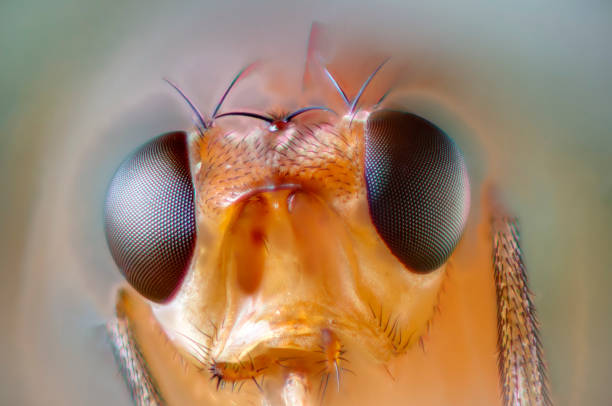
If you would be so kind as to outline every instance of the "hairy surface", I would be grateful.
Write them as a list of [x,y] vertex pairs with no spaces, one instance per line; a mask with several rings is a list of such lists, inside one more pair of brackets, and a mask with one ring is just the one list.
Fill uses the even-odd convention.
[[528,278],[520,245],[520,237],[517,218],[508,212],[500,203],[496,201],[496,206],[491,218],[491,225],[495,282],[497,295],[499,366],[503,400],[505,405],[551,405],[547,378],[542,346],[539,335],[539,326],[531,292],[528,286]]

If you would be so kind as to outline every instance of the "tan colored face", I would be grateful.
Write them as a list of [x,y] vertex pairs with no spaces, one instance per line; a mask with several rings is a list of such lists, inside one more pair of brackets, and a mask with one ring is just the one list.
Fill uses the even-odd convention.
[[[416,342],[432,314],[444,272],[443,268],[427,274],[412,273],[394,257],[378,235],[370,220],[363,176],[364,113],[350,123],[351,117],[337,119],[333,116],[305,118],[281,131],[272,131],[256,122],[253,131],[233,132],[220,124],[195,142],[197,199],[199,236],[193,270],[176,300],[180,303],[181,324],[171,327],[190,337],[197,336],[198,328],[215,338],[204,343],[210,347],[216,362],[233,362],[262,357],[267,368],[282,356],[283,350],[300,350],[307,359],[322,345],[322,331],[331,331],[346,346],[352,342],[375,360],[384,361]],[[379,319],[384,318],[385,326],[392,315],[393,319],[386,328],[393,334],[387,334]],[[215,336],[207,319],[220,327]]]
[[[389,383],[407,371],[400,365],[408,365],[411,384],[403,387],[412,398],[431,399],[431,384],[437,385],[439,377],[427,377],[422,362],[437,371],[436,365],[449,372],[463,365],[446,357],[465,344],[458,340],[459,346],[437,349],[437,359],[405,362],[406,354],[422,353],[436,312],[438,316],[448,278],[447,262],[432,270],[412,269],[395,256],[373,223],[366,184],[365,150],[367,126],[372,113],[365,109],[342,117],[327,111],[312,110],[293,120],[259,121],[249,117],[222,117],[203,131],[193,131],[188,137],[190,164],[195,190],[197,240],[190,268],[178,291],[162,305],[144,301],[127,289],[119,296],[118,313],[126,313],[134,326],[135,337],[165,398],[172,403],[243,401],[257,399],[274,404],[309,404],[315,402],[362,402],[357,377],[363,376],[370,385],[377,381]],[[486,323],[477,317],[466,321],[451,315],[463,325],[453,333],[485,326],[492,332],[491,302],[483,307]],[[470,375],[476,382],[494,374],[494,359],[485,352],[486,364]],[[495,384],[474,391],[479,400],[498,395]],[[493,335],[479,331],[467,345],[485,339],[487,347],[494,347]],[[472,254],[468,260],[472,267],[491,265]],[[461,306],[451,305],[455,311],[470,305],[463,297]],[[336,395],[327,392],[331,379]],[[448,399],[462,399],[450,390]],[[466,387],[457,380],[453,384],[463,391]],[[444,346],[451,333],[440,342]],[[398,400],[397,392],[389,398]]]
[[[230,385],[254,378],[285,379],[288,371],[296,371],[312,379],[347,368],[350,358],[365,357],[369,362],[381,363],[403,353],[419,340],[433,314],[444,277],[444,267],[429,273],[413,273],[395,258],[378,235],[370,219],[363,175],[364,124],[369,114],[363,111],[355,119],[317,112],[290,123],[281,131],[248,118],[221,120],[202,137],[195,132],[191,138],[198,222],[198,238],[192,268],[171,305],[157,305],[153,310],[163,328],[181,351],[194,363],[212,371],[214,376]],[[232,130],[232,120],[247,130]]]

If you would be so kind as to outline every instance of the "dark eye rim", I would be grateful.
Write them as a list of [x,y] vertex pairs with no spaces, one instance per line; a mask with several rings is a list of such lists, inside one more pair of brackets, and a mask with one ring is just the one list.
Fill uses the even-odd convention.
[[[470,201],[469,178],[465,161],[462,153],[458,146],[446,133],[433,123],[421,116],[397,109],[381,109],[370,113],[365,129],[364,174],[370,218],[378,234],[394,256],[409,270],[418,273],[427,273],[433,271],[443,265],[453,253],[464,232],[469,210]],[[413,137],[415,145],[419,147],[418,140],[430,148],[436,148],[432,157],[440,159],[440,155],[436,151],[442,147],[443,152],[447,154],[446,166],[455,167],[450,173],[441,173],[452,178],[456,184],[453,189],[446,191],[451,197],[441,202],[450,204],[451,218],[439,223],[446,215],[439,210],[432,224],[419,225],[408,217],[409,210],[398,210],[409,196],[400,194],[403,198],[394,202],[387,195],[383,200],[377,187],[388,187],[387,183],[396,183],[389,188],[394,188],[405,194],[411,187],[419,192],[424,189],[419,179],[412,179],[405,155],[398,162],[396,149],[406,148],[412,153],[409,148],[411,140],[408,136]],[[441,246],[436,248],[436,236],[430,238],[426,235],[423,241],[416,243],[405,243],[411,238],[413,231],[417,230],[417,234],[431,231],[432,225],[439,226],[438,234],[448,237],[448,241],[440,238]],[[385,152],[391,155],[382,157],[392,162],[381,165],[385,169],[389,169],[391,178],[381,182],[375,178],[382,175],[377,172],[375,158]],[[400,230],[388,218],[390,214],[404,213],[403,223],[405,227]],[[434,259],[420,258],[415,254],[419,249],[428,250],[435,253]],[[426,166],[417,168],[424,172],[424,181],[437,173]],[[429,212],[427,197],[414,195],[413,200],[425,200],[425,209]],[[438,187],[443,192],[454,183],[444,177],[448,184]],[[432,184],[437,184],[430,179],[424,190],[436,189]],[[409,174],[406,178],[397,179],[399,173],[402,169]],[[398,139],[401,146],[391,145],[388,138],[393,138],[397,145]],[[400,171],[392,166],[401,161]],[[407,129],[413,130],[414,134],[404,134]],[[384,125],[382,130],[376,127]],[[449,225],[453,226],[449,233]],[[433,207],[438,207],[438,202]]]
[[129,284],[143,296],[153,302],[164,303],[172,300],[180,289],[191,266],[197,237],[195,213],[195,192],[191,177],[189,161],[188,134],[182,130],[162,134],[150,140],[128,156],[119,166],[112,177],[106,192],[103,214],[105,235],[110,252],[120,272]]

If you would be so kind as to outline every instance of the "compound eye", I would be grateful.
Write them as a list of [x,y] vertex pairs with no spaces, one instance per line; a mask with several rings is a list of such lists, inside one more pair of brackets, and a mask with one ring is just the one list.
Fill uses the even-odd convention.
[[131,285],[146,298],[158,303],[169,300],[180,286],[190,264],[194,249],[196,236],[194,190],[189,167],[187,134],[183,132],[172,132],[157,137],[144,145],[120,165],[113,178],[107,192],[104,210],[105,233],[110,251],[121,272]]
[[458,243],[466,223],[470,201],[469,182],[463,155],[453,140],[429,121],[410,113],[386,110],[372,112],[367,121],[365,136],[365,176],[370,217],[378,233],[391,251],[406,267],[415,272],[428,272],[436,269],[445,263]]

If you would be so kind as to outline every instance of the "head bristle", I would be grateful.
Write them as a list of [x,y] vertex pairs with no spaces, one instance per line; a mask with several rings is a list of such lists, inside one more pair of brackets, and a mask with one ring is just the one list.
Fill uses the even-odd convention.
[[179,94],[187,103],[191,109],[197,117],[199,122],[198,129],[202,135],[204,130],[208,129],[209,126],[204,118],[202,114],[198,109],[178,86],[167,78],[163,78],[163,80],[176,90]]
[[[357,105],[365,90],[374,77],[378,72],[386,63],[390,58],[387,58],[372,72],[364,82],[361,87],[354,99],[351,102],[344,91],[331,73],[327,68],[324,68],[324,71],[340,95],[349,109],[349,113],[351,114],[355,113]],[[382,99],[378,102],[382,101]]]
[[353,101],[350,105],[350,109],[349,110],[351,114],[354,113],[358,103],[363,93],[373,78],[378,72],[387,62],[390,58],[388,58],[382,62],[370,75],[362,85],[359,91]]
[[337,113],[331,109],[324,106],[311,106],[307,107],[301,108],[285,116],[284,116],[283,120],[288,122],[290,121],[297,116],[310,111],[317,110],[330,112],[337,115]]
[[339,84],[328,69],[324,67],[324,71],[338,92],[347,106],[350,106],[350,102],[346,94]]
[[215,118],[220,118],[228,116],[242,116],[254,118],[262,120],[268,123],[270,123],[274,122],[274,118],[267,116],[265,116],[261,114],[248,112],[239,111],[237,112],[230,112],[217,115]]
[[255,62],[248,65],[244,68],[238,72],[238,73],[231,82],[218,103],[215,108],[212,115],[213,119],[217,117],[217,114],[230,91],[240,78],[243,78],[250,71],[255,67],[257,63]]

